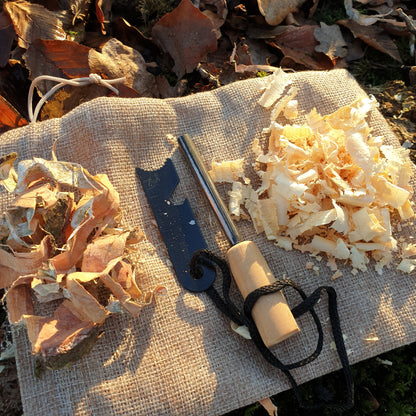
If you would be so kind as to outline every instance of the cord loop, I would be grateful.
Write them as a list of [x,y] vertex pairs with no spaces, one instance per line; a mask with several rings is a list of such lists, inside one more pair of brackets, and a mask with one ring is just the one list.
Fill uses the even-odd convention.
[[[117,95],[119,95],[119,91],[111,84],[121,83],[125,81],[125,77],[110,80],[104,79],[98,74],[92,73],[87,77],[68,79],[46,75],[42,75],[35,78],[30,85],[28,96],[28,113],[30,122],[36,122],[40,111],[43,105],[54,93],[65,85],[78,86],[83,86],[93,84],[102,85],[109,89]],[[58,84],[53,87],[45,94],[43,96],[36,106],[34,112],[32,107],[33,101],[34,88],[39,82],[44,80],[58,82]]]
[[[239,326],[245,325],[249,330],[251,339],[265,360],[285,374],[291,385],[300,407],[305,409],[314,410],[325,408],[337,410],[347,410],[353,408],[354,398],[354,390],[352,376],[341,328],[337,305],[337,297],[335,289],[329,286],[322,286],[317,289],[308,297],[297,284],[288,279],[282,279],[270,285],[261,287],[250,293],[245,299],[242,313],[230,298],[229,293],[231,282],[231,273],[227,263],[211,251],[204,249],[195,252],[190,263],[190,274],[195,278],[201,277],[200,265],[206,262],[214,263],[222,273],[222,297],[212,285],[205,291],[217,307],[228,317]],[[252,308],[260,297],[289,287],[295,289],[303,300],[291,310],[296,319],[307,312],[311,314],[318,332],[318,339],[316,348],[309,356],[296,362],[288,364],[283,364],[263,342],[251,315]],[[319,356],[323,347],[323,332],[322,325],[314,307],[323,294],[328,295],[328,309],[332,332],[344,376],[347,393],[344,403],[339,403],[329,400],[330,393],[324,387],[319,395],[319,401],[306,402],[299,392],[298,385],[290,370],[309,364]]]

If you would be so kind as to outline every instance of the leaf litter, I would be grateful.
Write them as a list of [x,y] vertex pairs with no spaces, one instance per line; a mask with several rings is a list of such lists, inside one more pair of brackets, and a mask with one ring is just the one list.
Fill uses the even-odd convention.
[[[123,73],[127,80],[124,90],[119,92],[122,97],[144,96],[161,97],[173,97],[213,88],[241,79],[271,72],[269,66],[291,68],[296,70],[346,68],[355,60],[362,57],[367,47],[374,48],[405,65],[398,70],[406,72],[414,59],[414,39],[411,35],[411,23],[416,14],[406,0],[392,4],[387,1],[378,1],[376,5],[350,0],[339,1],[328,14],[337,12],[343,18],[330,21],[324,14],[327,6],[316,1],[290,0],[275,2],[258,0],[255,6],[237,2],[227,3],[222,0],[189,1],[146,0],[127,3],[120,0],[71,0],[56,2],[32,2],[23,0],[5,1],[0,17],[0,67],[19,66],[28,70],[30,81],[40,74],[71,78],[85,77],[94,71],[103,78],[118,77]],[[41,118],[58,117],[83,102],[109,93],[103,88],[85,89],[82,99],[68,99],[68,95],[78,94],[73,87],[66,87],[64,91],[52,98],[54,111],[46,111]],[[0,128],[6,130],[22,124],[28,115],[17,104],[19,97],[0,91],[5,114],[0,113]],[[397,45],[398,38],[407,40],[410,55],[405,60]],[[50,83],[43,82],[37,87],[40,97],[52,87]]]

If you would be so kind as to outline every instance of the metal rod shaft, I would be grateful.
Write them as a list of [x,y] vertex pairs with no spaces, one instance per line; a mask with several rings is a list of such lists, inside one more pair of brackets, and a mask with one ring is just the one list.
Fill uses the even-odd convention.
[[193,170],[219,221],[227,237],[233,246],[234,245],[242,241],[237,229],[228,211],[204,165],[199,152],[192,141],[189,135],[186,134],[179,137],[178,141]]

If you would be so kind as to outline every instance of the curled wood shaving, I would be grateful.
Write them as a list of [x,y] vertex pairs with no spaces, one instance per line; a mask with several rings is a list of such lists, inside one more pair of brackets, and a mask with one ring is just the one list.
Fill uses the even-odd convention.
[[[385,266],[391,263],[394,252],[398,251],[398,243],[393,236],[393,229],[390,218],[394,210],[404,221],[414,216],[411,200],[413,190],[409,183],[412,172],[408,150],[384,144],[382,138],[373,136],[366,120],[368,113],[378,105],[373,97],[362,97],[330,114],[323,116],[314,109],[305,115],[306,121],[303,125],[295,124],[279,124],[276,120],[288,103],[294,100],[296,89],[292,88],[282,97],[287,81],[282,73],[276,72],[258,103],[271,108],[271,125],[264,130],[268,135],[268,149],[264,153],[257,140],[253,144],[257,173],[261,181],[260,186],[255,190],[249,182],[244,183],[235,176],[244,177],[244,173],[232,175],[233,162],[216,163],[213,179],[219,182],[232,182],[229,204],[230,212],[238,219],[244,218],[243,212],[248,212],[257,233],[263,233],[280,247],[288,250],[295,249],[315,255],[326,253],[333,280],[342,276],[337,272],[337,261],[347,262],[352,265],[352,272],[366,271],[371,258],[375,261],[375,269],[381,274]],[[404,259],[398,269],[409,273],[416,268],[416,260]],[[278,101],[272,106],[275,97]],[[409,256],[410,249],[404,253]]]

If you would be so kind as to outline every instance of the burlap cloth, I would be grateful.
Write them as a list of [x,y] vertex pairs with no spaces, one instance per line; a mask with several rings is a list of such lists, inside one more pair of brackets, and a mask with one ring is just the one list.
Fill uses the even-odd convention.
[[[64,117],[34,124],[5,133],[0,140],[1,155],[16,150],[20,159],[39,157],[50,158],[53,142],[57,139],[58,159],[79,162],[92,173],[106,172],[120,194],[125,224],[142,228],[148,238],[140,245],[136,263],[145,272],[139,284],[145,290],[162,283],[168,287],[168,296],[145,308],[138,319],[126,315],[113,315],[103,326],[105,333],[88,356],[69,369],[45,372],[38,380],[34,375],[34,363],[25,329],[15,329],[14,334],[18,372],[25,415],[182,415],[218,415],[288,389],[289,385],[283,375],[264,361],[252,344],[232,331],[228,320],[214,306],[206,295],[189,293],[179,285],[167,259],[167,254],[141,186],[135,174],[135,167],[158,168],[171,156],[182,181],[174,197],[179,201],[186,195],[190,201],[209,248],[220,254],[226,251],[228,244],[212,212],[200,191],[176,144],[166,138],[168,134],[176,136],[187,133],[192,136],[207,165],[213,161],[246,157],[250,168],[251,145],[254,138],[264,138],[260,131],[269,124],[269,112],[257,104],[265,79],[254,79],[238,82],[216,90],[176,99],[138,99],[100,98],[80,106]],[[240,222],[238,227],[243,237],[257,243],[277,277],[288,276],[310,294],[317,286],[332,284],[338,292],[340,316],[350,360],[354,363],[416,340],[416,291],[414,275],[404,275],[392,267],[379,276],[370,264],[368,272],[353,276],[348,267],[343,268],[343,276],[334,282],[330,281],[331,271],[322,263],[318,275],[304,267],[309,257],[296,251],[285,252],[277,248],[262,235],[257,237],[250,222]],[[365,94],[350,74],[343,69],[329,72],[305,72],[291,75],[299,89],[299,108],[307,113],[314,107],[323,114],[327,114]],[[316,361],[292,372],[300,384],[340,368],[336,351],[331,348],[331,338],[325,298],[316,308],[324,324],[324,350]],[[284,362],[291,362],[307,356],[314,348],[318,336],[311,318],[300,318],[301,332],[273,349]],[[383,135],[388,143],[399,144],[378,111],[373,111],[370,120],[374,135]],[[408,240],[414,233],[413,224],[404,224],[400,235]],[[292,307],[299,302],[298,296],[289,291],[285,293]],[[1,208],[5,209],[12,197],[1,193]],[[365,341],[369,337],[378,337],[379,341]],[[220,188],[224,198],[227,190]]]

